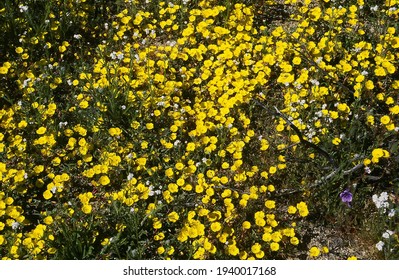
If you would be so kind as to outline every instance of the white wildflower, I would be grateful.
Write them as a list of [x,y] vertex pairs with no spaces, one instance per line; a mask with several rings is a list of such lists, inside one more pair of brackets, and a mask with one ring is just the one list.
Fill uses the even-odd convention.
[[382,241],[380,241],[376,244],[376,248],[380,251],[382,251],[384,244],[384,242]]

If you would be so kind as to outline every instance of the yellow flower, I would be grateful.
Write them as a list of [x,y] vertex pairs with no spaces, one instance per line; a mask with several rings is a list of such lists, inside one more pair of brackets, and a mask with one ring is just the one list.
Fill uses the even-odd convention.
[[172,213],[168,214],[168,220],[174,223],[178,221],[179,219],[179,215],[175,212],[170,212]]
[[195,150],[195,144],[193,142],[189,142],[186,147],[186,151],[190,152]]
[[3,66],[1,66],[0,69],[0,74],[4,74],[4,75],[8,73],[8,68],[7,68]]
[[158,229],[162,228],[162,223],[158,218],[154,218],[153,223],[153,227],[154,229]]
[[277,124],[276,130],[279,132],[283,131],[285,127],[283,124],[279,124],[278,126]]
[[372,151],[372,155],[373,159],[378,159],[382,157],[387,158],[389,158],[390,155],[388,151],[385,150],[380,148],[377,148]]
[[217,232],[221,230],[221,224],[218,222],[213,222],[211,225],[211,229],[213,232]]
[[168,249],[167,253],[168,255],[172,255],[173,254],[175,250],[173,246],[172,246]]
[[251,249],[252,253],[256,254],[260,252],[261,250],[261,245],[258,243],[254,243],[256,244],[252,245]]
[[155,235],[154,238],[155,241],[159,241],[164,239],[165,237],[164,233],[160,232],[160,233]]
[[320,18],[321,14],[321,9],[320,7],[316,7],[316,8],[311,9],[309,13],[309,17],[312,21],[316,21]]
[[90,214],[92,211],[92,206],[90,204],[87,204],[83,205],[82,209],[81,209],[83,213],[88,214]]
[[269,142],[265,139],[261,139],[261,146],[260,150],[264,151],[268,149],[269,147]]
[[333,139],[332,142],[334,145],[339,145],[341,143],[341,139],[336,137],[336,138]]
[[272,234],[268,233],[270,232],[265,232],[262,236],[262,240],[266,242],[270,242],[272,239]]
[[267,200],[265,203],[265,207],[269,209],[271,209],[275,208],[275,201],[271,200]]
[[101,243],[102,246],[106,246],[106,245],[110,244],[110,239],[108,238],[104,238],[102,242]]
[[369,125],[374,125],[374,116],[370,115],[368,116],[367,117],[367,123],[371,124]]
[[179,162],[175,164],[175,168],[178,170],[182,170],[184,168],[184,164],[180,162]]
[[290,140],[291,142],[296,143],[300,142],[300,139],[298,135],[291,135]]
[[44,190],[43,197],[47,200],[49,199],[52,198],[53,195],[51,191],[50,190],[46,190],[45,192]]
[[339,116],[338,112],[336,111],[330,111],[329,114],[330,112],[330,117],[333,119],[337,119]]
[[289,206],[288,209],[288,213],[291,214],[295,214],[297,212],[297,208],[293,206]]
[[53,223],[53,218],[50,216],[46,216],[48,217],[44,218],[44,220],[43,220],[45,224],[49,225]]
[[67,48],[65,47],[67,46],[62,45],[58,47],[60,53],[61,53],[65,52]]
[[250,229],[251,227],[251,223],[247,221],[244,221],[242,224],[242,228],[245,229]]
[[260,259],[264,257],[265,254],[264,251],[260,250],[262,251],[259,251],[259,252],[255,254],[256,258]]
[[295,78],[293,74],[287,73],[281,73],[278,78],[277,81],[279,83],[284,83],[282,84],[291,83],[293,82]]
[[357,260],[357,257],[355,256],[351,256],[346,259],[348,260]]
[[314,246],[310,248],[309,252],[309,256],[312,257],[318,257],[320,254],[320,250],[316,247]]
[[46,128],[45,127],[41,127],[37,129],[36,132],[38,135],[41,135],[45,133],[46,132]]
[[23,53],[23,51],[24,51],[22,47],[17,47],[15,50],[16,53],[19,54]]
[[165,252],[165,248],[162,246],[161,246],[157,248],[157,253],[159,254],[163,254]]
[[145,166],[147,161],[147,159],[145,158],[138,158],[136,161],[136,163],[140,166]]
[[389,109],[391,113],[395,115],[399,114],[399,105],[396,105],[394,106]]
[[110,182],[110,180],[108,176],[104,175],[100,177],[99,182],[101,185],[105,186],[109,184]]
[[390,121],[390,117],[386,115],[385,115],[380,118],[380,122],[384,125],[387,125]]
[[377,66],[374,71],[375,75],[378,76],[386,76],[386,72],[384,68],[380,66]]
[[290,239],[290,243],[294,245],[298,245],[299,243],[299,239],[296,237],[291,237]]
[[193,258],[196,259],[202,259],[204,258],[205,250],[203,247],[199,247],[195,253],[194,252]]
[[300,57],[297,56],[293,58],[292,63],[296,65],[299,65],[301,62],[302,61]]
[[369,80],[365,83],[365,85],[366,89],[370,90],[374,89],[374,85],[373,81]]
[[173,183],[169,183],[168,185],[168,189],[171,193],[175,193],[178,192],[179,189],[177,184]]
[[229,245],[228,248],[228,252],[230,255],[235,256],[239,254],[239,250],[236,246],[235,244],[231,244],[233,245]]
[[272,242],[270,245],[270,249],[273,251],[278,251],[279,249],[279,243],[275,242]]
[[305,217],[309,214],[309,212],[307,206],[305,202],[301,202],[296,205],[296,206],[299,211],[300,216]]
[[154,127],[153,123],[148,123],[147,122],[146,127],[148,130],[152,130]]

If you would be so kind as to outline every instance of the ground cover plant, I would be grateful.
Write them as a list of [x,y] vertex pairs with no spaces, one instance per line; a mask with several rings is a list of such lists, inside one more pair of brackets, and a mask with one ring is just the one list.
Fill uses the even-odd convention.
[[[2,259],[350,259],[362,258],[398,259],[399,125],[399,0],[372,1],[352,0],[219,1],[51,0],[5,0],[0,3],[0,173],[0,255]],[[335,246],[329,238],[327,228],[343,240],[362,240],[367,246],[334,254]]]

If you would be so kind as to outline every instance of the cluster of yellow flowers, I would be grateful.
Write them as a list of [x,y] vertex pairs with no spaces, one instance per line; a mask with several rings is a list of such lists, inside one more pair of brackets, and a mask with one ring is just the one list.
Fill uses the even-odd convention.
[[[6,36],[18,33],[18,39],[6,46],[0,45],[0,52],[5,54],[0,63],[0,79],[8,82],[0,86],[0,97],[8,104],[0,107],[0,192],[0,254],[6,258],[50,258],[61,250],[53,246],[62,233],[59,224],[76,223],[84,227],[90,244],[98,254],[112,249],[111,243],[130,230],[122,215],[112,221],[108,216],[121,212],[141,220],[134,225],[145,233],[146,241],[133,245],[146,244],[145,257],[206,259],[217,258],[261,259],[289,254],[290,248],[302,242],[296,225],[308,216],[313,207],[307,200],[313,191],[305,187],[317,178],[298,172],[298,166],[290,163],[291,158],[307,156],[319,162],[324,160],[318,152],[301,149],[302,142],[325,145],[332,157],[344,148],[342,160],[358,152],[371,159],[363,159],[365,165],[385,163],[393,152],[386,146],[363,146],[357,152],[347,140],[355,135],[351,120],[366,130],[382,130],[389,135],[397,135],[399,130],[398,79],[399,40],[396,27],[388,24],[399,4],[385,3],[386,28],[377,35],[367,33],[367,23],[363,21],[362,0],[336,7],[329,1],[284,1],[292,10],[291,21],[258,26],[255,21],[264,15],[255,11],[253,6],[238,3],[224,6],[215,1],[184,1],[158,2],[142,6],[139,1],[116,1],[121,5],[92,5],[87,1],[48,1],[42,4],[46,14],[32,19],[35,7],[20,0],[16,11],[11,5],[0,9],[0,17],[13,16],[12,24],[1,26],[7,29]],[[315,257],[321,252],[316,248],[310,250],[310,256]],[[112,252],[99,256],[103,258],[115,257]],[[264,103],[270,112],[258,106],[256,102]],[[285,195],[294,188],[295,195]],[[351,41],[345,36],[354,33]]]

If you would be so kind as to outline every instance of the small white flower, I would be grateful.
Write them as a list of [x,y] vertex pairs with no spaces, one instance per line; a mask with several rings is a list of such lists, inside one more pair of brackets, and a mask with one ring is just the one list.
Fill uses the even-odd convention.
[[167,41],[167,44],[172,47],[176,45],[178,43],[175,41]]
[[150,185],[152,186],[149,186],[149,194],[147,195],[152,196],[156,193],[153,191],[154,187],[155,186]]
[[180,140],[176,140],[174,143],[174,146],[176,146],[180,144],[182,142]]
[[311,79],[310,82],[314,85],[319,86],[319,81],[314,79]]
[[20,12],[26,12],[28,10],[28,6],[20,5],[19,6]]
[[386,230],[382,235],[382,237],[386,239],[390,238],[390,236],[395,232],[388,230]]
[[129,173],[127,177],[128,182],[129,181],[133,179],[134,178],[134,174],[133,173]]
[[387,202],[388,198],[388,196],[387,192],[382,192],[379,196],[375,194],[372,197],[372,199],[378,209],[382,208],[384,213],[386,212],[386,208],[390,207],[389,206],[389,203]]
[[380,241],[376,244],[376,248],[380,251],[382,251],[384,244],[384,242],[382,241]]
[[370,6],[370,10],[374,11],[374,12],[378,10],[378,5],[376,5],[371,7]]
[[59,124],[59,128],[61,128],[67,125],[69,123],[67,122],[60,122]]
[[32,80],[29,78],[23,81],[23,88],[27,87],[29,84],[29,82]]
[[13,222],[11,226],[13,230],[15,230],[19,228],[20,226],[21,225],[17,222]]
[[155,194],[159,195],[163,192],[161,190],[155,190]]
[[82,38],[82,35],[78,34],[75,34],[73,37],[78,40]]

